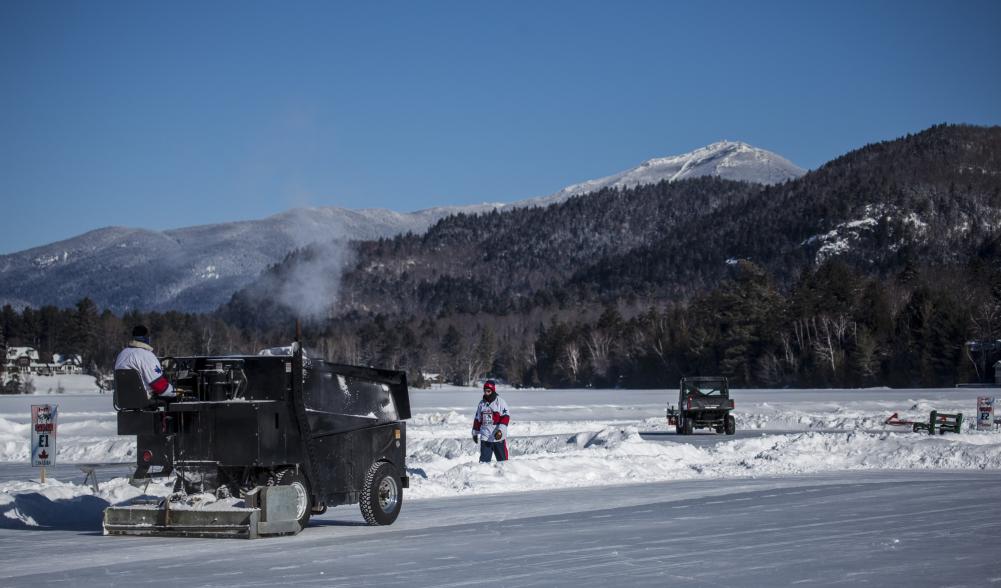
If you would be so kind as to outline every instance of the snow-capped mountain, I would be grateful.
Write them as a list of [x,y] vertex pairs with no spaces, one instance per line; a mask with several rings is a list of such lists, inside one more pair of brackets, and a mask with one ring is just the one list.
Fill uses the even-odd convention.
[[404,213],[381,209],[350,210],[336,207],[294,209],[259,220],[196,226],[163,231],[117,227],[98,229],[70,239],[0,257],[0,304],[71,306],[87,295],[101,307],[120,312],[128,309],[206,311],[216,308],[270,265],[281,261],[290,251],[312,243],[380,238],[410,231],[420,232],[441,218],[458,212],[475,213],[493,209],[496,205],[485,204],[459,207],[444,207]]
[[568,186],[547,197],[516,203],[528,205],[546,205],[575,196],[597,191],[604,188],[631,188],[639,185],[652,184],[665,180],[674,181],[703,176],[717,176],[723,179],[768,184],[776,184],[802,176],[806,171],[773,152],[757,148],[742,142],[721,141],[684,154],[648,160],[636,167],[613,175]]
[[[292,250],[314,243],[380,238],[408,232],[421,233],[441,218],[458,213],[474,214],[504,207],[542,206],[606,187],[624,187],[709,175],[760,183],[777,183],[802,175],[805,171],[776,154],[741,143],[719,142],[683,155],[653,159],[622,173],[569,186],[550,196],[524,200],[510,204],[488,203],[465,206],[432,208],[407,214],[383,209],[352,210],[334,207],[294,209],[260,220],[194,226],[164,231],[118,227],[98,229],[70,239],[0,257],[0,304],[37,307],[49,304],[70,307],[86,295],[100,307],[119,312],[129,309],[207,311],[220,307],[236,291],[252,282],[266,267],[279,262]],[[339,244],[327,248],[336,257]]]

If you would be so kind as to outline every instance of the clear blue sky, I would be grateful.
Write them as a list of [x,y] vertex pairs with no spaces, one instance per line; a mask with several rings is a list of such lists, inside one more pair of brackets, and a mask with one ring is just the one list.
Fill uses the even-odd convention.
[[1001,124],[1001,2],[585,2],[197,2],[4,0],[0,5],[0,253],[10,253],[113,224],[157,229],[262,217],[296,206],[386,207],[404,212],[438,205],[512,200],[548,194],[566,185],[620,171],[649,158],[685,152],[720,139],[741,140],[774,151],[810,169],[866,142],[892,138],[942,122]]

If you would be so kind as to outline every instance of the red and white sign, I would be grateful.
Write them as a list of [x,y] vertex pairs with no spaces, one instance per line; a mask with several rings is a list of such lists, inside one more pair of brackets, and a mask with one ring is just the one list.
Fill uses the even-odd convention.
[[994,425],[993,421],[995,398],[991,397],[978,397],[977,402],[977,430],[991,430]]
[[56,451],[57,413],[58,405],[47,405],[31,405],[31,412],[32,418],[31,429],[32,441],[31,462],[34,467],[55,465]]

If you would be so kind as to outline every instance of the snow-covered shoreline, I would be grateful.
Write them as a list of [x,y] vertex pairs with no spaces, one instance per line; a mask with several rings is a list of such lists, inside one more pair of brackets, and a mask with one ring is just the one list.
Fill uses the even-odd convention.
[[24,396],[30,397],[37,396],[54,396],[59,397],[73,395],[99,395],[107,393],[99,387],[94,376],[83,374],[59,374],[55,375],[30,375],[27,379],[33,389],[32,393]]

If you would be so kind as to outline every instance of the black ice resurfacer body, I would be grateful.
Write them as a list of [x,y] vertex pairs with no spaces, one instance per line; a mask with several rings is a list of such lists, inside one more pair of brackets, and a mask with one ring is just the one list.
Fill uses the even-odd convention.
[[337,364],[307,359],[297,343],[273,355],[164,358],[163,367],[179,396],[167,402],[149,399],[136,371],[116,371],[115,404],[118,414],[118,434],[137,436],[137,468],[133,484],[149,480],[151,476],[176,476],[173,494],[168,498],[146,497],[104,510],[104,533],[111,534],[254,538],[298,533],[312,515],[338,505],[359,503],[365,520],[372,525],[391,525],[399,514],[408,480],[405,467],[406,441],[405,419],[411,417],[406,372]]

